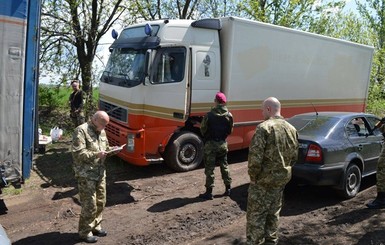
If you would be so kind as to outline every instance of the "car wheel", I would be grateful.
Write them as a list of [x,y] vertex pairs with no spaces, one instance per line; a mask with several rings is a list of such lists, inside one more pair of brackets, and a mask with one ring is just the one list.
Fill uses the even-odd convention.
[[199,166],[202,161],[203,157],[203,142],[199,136],[194,133],[188,132],[180,132],[173,137],[170,141],[168,145],[164,156],[166,164],[173,169],[180,172],[189,171],[195,169]]
[[360,168],[355,164],[350,164],[347,168],[345,174],[344,173],[343,186],[342,195],[346,198],[353,198],[357,194],[359,190],[361,185],[361,181],[362,177]]

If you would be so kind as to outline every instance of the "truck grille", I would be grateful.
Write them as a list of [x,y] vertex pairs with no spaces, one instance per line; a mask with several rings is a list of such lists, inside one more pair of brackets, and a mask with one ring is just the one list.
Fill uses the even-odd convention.
[[120,143],[117,141],[113,139],[109,138],[108,137],[109,145],[112,146],[120,146]]
[[112,125],[111,124],[107,124],[106,129],[105,127],[105,131],[106,131],[110,134],[115,135],[113,136],[119,137],[120,135],[120,130]]
[[105,130],[107,133],[109,144],[111,146],[118,146],[120,145],[119,140],[120,131],[119,128],[117,128],[110,124],[108,124],[105,129]]
[[99,105],[100,110],[103,110],[107,112],[110,117],[125,123],[128,123],[128,110],[124,108],[120,107],[104,101],[100,100]]

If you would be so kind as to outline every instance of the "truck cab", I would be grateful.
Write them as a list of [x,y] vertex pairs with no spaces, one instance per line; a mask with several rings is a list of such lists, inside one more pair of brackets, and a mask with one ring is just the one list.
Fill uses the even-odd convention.
[[[135,25],[124,30],[110,47],[111,54],[106,68],[101,77],[99,107],[110,115],[111,121],[106,130],[111,145],[121,145],[127,143],[126,149],[118,155],[128,162],[138,165],[147,165],[154,162],[161,162],[167,158],[173,168],[179,171],[186,171],[197,167],[203,158],[200,149],[203,145],[199,131],[199,123],[201,118],[210,108],[213,104],[213,94],[220,90],[220,56],[218,30],[220,29],[220,22],[213,19],[209,21],[194,22],[190,20],[162,20]],[[179,147],[172,143],[181,138],[194,138],[193,142],[186,145],[184,149],[174,149]],[[174,155],[170,160],[169,154]],[[175,151],[179,153],[170,153]]]

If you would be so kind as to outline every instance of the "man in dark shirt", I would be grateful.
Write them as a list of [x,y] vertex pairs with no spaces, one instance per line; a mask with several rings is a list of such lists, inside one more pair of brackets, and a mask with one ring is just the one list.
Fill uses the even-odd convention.
[[211,200],[213,197],[212,192],[214,185],[214,169],[217,162],[220,166],[222,178],[225,185],[225,189],[224,196],[230,196],[231,186],[231,181],[230,172],[228,167],[227,156],[228,149],[226,140],[227,136],[231,134],[233,129],[233,119],[232,115],[228,110],[226,106],[226,98],[225,94],[218,92],[215,97],[215,106],[206,114],[201,123],[200,131],[205,140],[204,151],[204,157],[206,181],[205,185],[206,189],[205,193],[199,195],[200,198]]
[[70,110],[70,116],[75,127],[79,126],[85,122],[85,117],[83,111],[83,92],[79,87],[79,81],[77,80],[72,80],[71,82],[71,86],[73,90],[69,98]]

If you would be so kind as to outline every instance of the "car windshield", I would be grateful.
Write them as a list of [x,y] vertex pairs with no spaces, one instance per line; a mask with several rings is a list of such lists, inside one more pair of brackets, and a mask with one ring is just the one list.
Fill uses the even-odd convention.
[[126,48],[114,48],[108,61],[106,68],[101,77],[101,82],[103,82],[119,86],[128,87],[133,87],[138,85],[142,83],[144,79],[145,73],[145,50],[137,50]]
[[297,130],[299,134],[311,136],[321,136],[326,137],[331,129],[334,128],[335,124],[339,121],[339,119],[335,117],[322,116],[310,115],[305,116],[301,115],[297,116],[295,116],[289,119],[288,118],[288,122],[294,126]]

